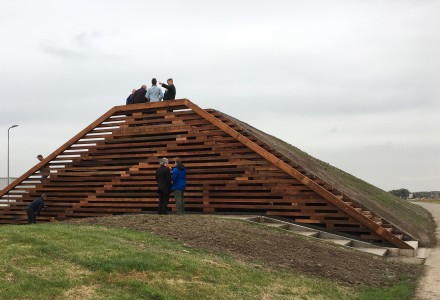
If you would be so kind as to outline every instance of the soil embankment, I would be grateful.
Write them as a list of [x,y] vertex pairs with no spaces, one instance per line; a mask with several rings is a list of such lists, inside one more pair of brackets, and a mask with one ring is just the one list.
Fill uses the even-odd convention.
[[174,215],[162,216],[142,214],[140,215],[124,215],[108,217],[80,219],[67,221],[71,223],[87,224],[129,228],[153,233],[168,238],[177,240],[189,247],[199,248],[217,253],[226,253],[238,259],[251,260],[266,267],[279,268],[286,268],[304,274],[336,280],[342,283],[375,287],[385,287],[397,282],[404,276],[414,279],[420,275],[422,267],[388,260],[335,245],[308,239],[291,233],[263,228],[258,225],[254,225],[234,220],[228,220],[214,216],[200,215],[187,215],[183,217]]

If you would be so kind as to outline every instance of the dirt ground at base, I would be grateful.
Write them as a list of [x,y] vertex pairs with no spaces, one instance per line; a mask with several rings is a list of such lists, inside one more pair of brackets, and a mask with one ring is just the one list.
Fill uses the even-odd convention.
[[103,226],[129,228],[149,232],[164,237],[174,239],[189,247],[199,248],[216,253],[226,253],[238,259],[254,262],[273,268],[283,268],[304,274],[336,280],[342,283],[353,285],[363,285],[371,287],[384,287],[389,286],[397,281],[403,276],[414,278],[418,277],[422,271],[422,267],[389,260],[342,247],[308,239],[291,233],[273,229],[265,229],[258,225],[254,225],[236,220],[231,220],[209,215],[189,215],[181,216],[171,215],[163,216],[143,214],[69,220],[68,223],[101,225]]

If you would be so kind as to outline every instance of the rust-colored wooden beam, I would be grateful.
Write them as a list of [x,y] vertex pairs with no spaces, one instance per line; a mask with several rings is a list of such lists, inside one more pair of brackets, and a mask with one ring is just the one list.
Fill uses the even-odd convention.
[[383,238],[392,244],[402,249],[413,249],[410,245],[400,239],[372,220],[350,206],[330,192],[312,180],[269,152],[258,145],[225,123],[199,107],[187,99],[185,101],[185,105],[216,126],[267,160],[311,189],[337,207],[369,228]]
[[24,180],[33,174],[47,164],[52,160],[77,141],[83,137],[93,129],[113,115],[117,108],[114,107],[108,111],[104,114],[65,143],[48,156],[42,161],[33,167],[2,190],[0,192],[0,198],[2,197],[19,184]]
[[[10,185],[1,193],[11,195],[11,189],[15,191],[10,199],[27,201],[42,192],[47,192],[52,206],[46,210],[47,216],[58,216],[58,218],[102,215],[98,205],[113,206],[115,212],[123,212],[129,206],[138,209],[145,206],[146,200],[152,208],[156,200],[154,190],[156,185],[152,171],[157,166],[150,163],[166,153],[179,153],[195,172],[189,175],[193,182],[204,186],[191,186],[188,190],[188,196],[192,197],[192,202],[188,207],[214,212],[216,208],[225,207],[233,209],[260,209],[269,213],[283,203],[317,202],[325,203],[335,209],[332,215],[343,214],[357,224],[349,229],[360,233],[358,226],[370,234],[379,237],[383,241],[387,240],[401,248],[407,248],[399,238],[394,242],[390,241],[394,236],[369,218],[346,204],[331,192],[322,187],[319,183],[304,175],[294,166],[290,166],[269,152],[239,133],[240,127],[236,127],[233,123],[214,116],[185,99],[169,101],[116,106],[91,124]],[[50,163],[50,167],[57,167],[58,173],[43,181],[43,186],[37,188],[21,186],[40,182],[37,178],[28,179],[42,167]],[[252,198],[244,205],[241,196],[249,190],[243,190],[241,184],[250,181],[254,184],[264,183],[265,191],[251,192]],[[14,214],[26,215],[21,207],[24,203],[15,203],[15,206],[3,209],[8,214],[0,217],[0,222],[15,222]],[[303,208],[299,205],[292,209],[288,206],[282,206],[288,213],[310,215],[310,220],[319,221],[317,213],[309,206]],[[291,186],[292,181],[307,190],[306,194],[313,190],[313,198],[302,199],[296,187]],[[216,191],[212,186],[220,182],[226,184],[225,191]],[[61,161],[73,157],[73,163],[66,165]],[[154,112],[155,119],[150,121],[148,112]],[[180,129],[191,129],[189,133],[179,133]],[[219,172],[212,174],[212,166],[219,168]],[[121,167],[130,169],[118,175]],[[95,139],[102,134],[106,141]],[[90,207],[83,207],[86,198]],[[91,201],[104,202],[91,205]],[[220,200],[222,194],[229,198]],[[113,129],[123,125],[123,129]],[[139,164],[137,168],[132,168],[134,164]],[[93,187],[80,187],[84,184]],[[289,193],[296,196],[292,199]]]
[[48,156],[42,161],[34,166],[21,176],[15,180],[2,190],[0,192],[0,198],[7,194],[11,190],[14,188],[24,180],[33,174],[47,164],[56,157],[90,132],[103,122],[113,115],[118,112],[125,112],[133,110],[141,110],[147,108],[152,109],[161,108],[176,107],[185,108],[187,99],[179,99],[179,100],[156,102],[152,103],[145,103],[126,105],[116,106],[112,108],[101,116],[88,126],[61,146]]
[[176,99],[178,100],[164,101],[148,103],[143,103],[126,105],[114,106],[115,112],[126,112],[145,109],[149,109],[166,108],[172,107],[176,109],[182,109],[187,108],[186,103],[187,99]]

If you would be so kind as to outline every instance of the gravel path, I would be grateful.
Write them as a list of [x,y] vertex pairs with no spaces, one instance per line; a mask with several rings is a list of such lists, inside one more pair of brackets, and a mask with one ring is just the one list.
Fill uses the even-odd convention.
[[[432,250],[430,256],[426,259],[425,263],[426,267],[426,272],[419,282],[419,286],[417,290],[415,299],[420,300],[436,300],[440,299],[440,246],[439,244],[434,248]],[[438,242],[440,240],[440,204],[424,203],[417,203],[431,212],[437,224],[436,234]]]

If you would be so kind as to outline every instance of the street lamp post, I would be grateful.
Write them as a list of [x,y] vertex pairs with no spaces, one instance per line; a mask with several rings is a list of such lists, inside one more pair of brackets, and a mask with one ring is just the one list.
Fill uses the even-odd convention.
[[10,184],[9,169],[9,133],[10,129],[17,127],[19,126],[17,125],[12,125],[12,126],[8,128],[8,141],[7,158],[7,179],[8,185]]

